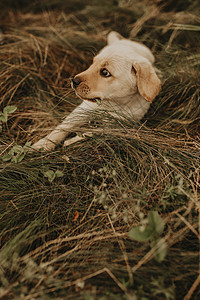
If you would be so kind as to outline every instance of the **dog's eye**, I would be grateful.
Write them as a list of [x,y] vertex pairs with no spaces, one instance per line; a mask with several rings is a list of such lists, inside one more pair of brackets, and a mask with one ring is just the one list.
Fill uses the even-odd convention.
[[112,76],[110,72],[105,68],[102,68],[100,71],[100,75],[103,77],[108,77]]

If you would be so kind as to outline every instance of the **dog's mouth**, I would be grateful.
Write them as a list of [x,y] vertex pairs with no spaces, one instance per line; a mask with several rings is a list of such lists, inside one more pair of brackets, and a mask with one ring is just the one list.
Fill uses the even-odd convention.
[[97,103],[99,105],[101,105],[101,98],[99,97],[95,97],[97,98],[92,98],[84,99],[95,103]]
[[102,99],[99,97],[91,98],[83,97],[77,94],[77,96],[79,96],[82,100],[86,100],[91,102],[96,103],[99,105],[101,105],[101,103]]

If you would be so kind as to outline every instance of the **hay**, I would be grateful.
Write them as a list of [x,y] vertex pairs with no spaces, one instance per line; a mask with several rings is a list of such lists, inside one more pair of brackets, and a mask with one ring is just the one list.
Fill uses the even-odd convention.
[[[64,1],[36,1],[31,4],[24,0],[17,3],[11,8],[12,1],[1,2],[1,24],[2,38],[0,48],[0,101],[1,111],[8,105],[16,106],[17,110],[8,115],[8,122],[1,122],[1,155],[0,174],[1,202],[0,299],[191,299],[198,299],[200,294],[199,285],[200,226],[199,209],[200,122],[199,87],[199,32],[198,1],[175,2],[145,1],[138,3],[134,1]],[[27,141],[36,141],[59,123],[66,113],[71,111],[79,102],[70,87],[69,78],[88,67],[97,51],[105,44],[107,31],[116,30],[127,37],[142,41],[152,48],[156,56],[157,66],[162,72],[162,91],[155,100],[150,110],[139,125],[128,119],[119,123],[117,128],[82,128],[93,132],[93,136],[65,149],[61,146],[53,153],[26,153],[24,146]],[[167,257],[160,263],[155,261],[154,250],[148,242],[141,243],[131,239],[128,233],[131,228],[145,222],[148,211],[158,211],[165,223],[164,238],[168,246]],[[21,146],[20,153],[22,160],[5,162],[5,156],[16,144]],[[146,14],[153,5],[155,13]],[[109,119],[110,123],[115,124],[117,120]]]

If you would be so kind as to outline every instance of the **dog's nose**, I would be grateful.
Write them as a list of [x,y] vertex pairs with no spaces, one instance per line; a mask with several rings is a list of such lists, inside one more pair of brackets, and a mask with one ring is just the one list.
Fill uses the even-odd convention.
[[74,77],[72,80],[72,84],[73,88],[79,87],[77,86],[81,83],[81,79],[78,77]]

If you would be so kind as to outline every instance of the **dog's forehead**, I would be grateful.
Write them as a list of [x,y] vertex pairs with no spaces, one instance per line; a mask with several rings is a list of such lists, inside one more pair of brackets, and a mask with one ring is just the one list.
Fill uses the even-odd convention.
[[124,59],[120,59],[122,58],[118,56],[113,54],[113,55],[108,56],[104,56],[98,55],[93,59],[95,65],[101,67],[115,66],[116,64],[117,63],[124,61]]
[[113,63],[117,62],[117,64],[122,64],[124,63],[129,64],[129,62],[136,61],[149,60],[149,62],[153,63],[154,61],[154,57],[150,50],[145,46],[136,42],[129,41],[123,40],[121,40],[113,44],[105,46],[99,53],[96,57],[99,61],[102,60],[106,60]]
[[105,47],[99,52],[95,58],[96,60],[101,61],[105,61],[109,62],[113,61],[118,60],[118,59],[123,60],[123,58],[126,56],[118,50],[111,46],[107,46]]
[[94,57],[93,61],[95,65],[98,65],[102,67],[108,67],[108,66],[116,68],[116,66],[120,67],[120,66],[122,67],[126,65],[131,64],[131,60],[129,55],[124,53],[124,51],[122,51],[119,49],[117,49],[112,46],[106,46],[101,50],[98,55]]

